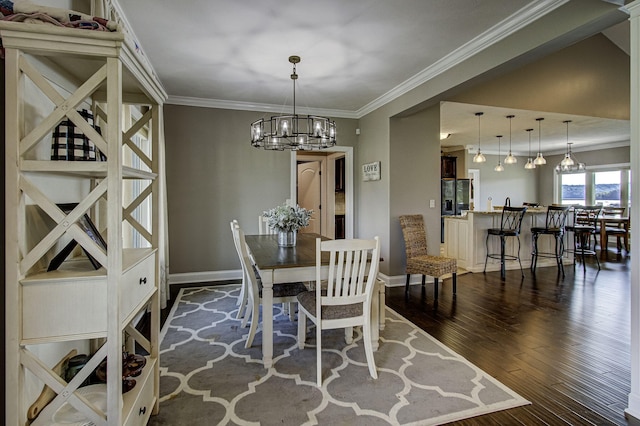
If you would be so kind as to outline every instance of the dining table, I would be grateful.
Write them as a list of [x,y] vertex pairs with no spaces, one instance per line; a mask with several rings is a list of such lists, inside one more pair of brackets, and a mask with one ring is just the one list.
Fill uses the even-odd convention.
[[[262,281],[262,347],[263,361],[266,368],[271,368],[273,360],[273,285],[278,283],[295,282],[309,282],[315,284],[316,278],[316,239],[329,240],[329,238],[312,233],[298,233],[296,245],[292,247],[282,247],[278,245],[278,234],[252,235],[246,235],[245,240]],[[385,313],[385,286],[382,280],[376,279],[376,287],[373,293],[371,316],[372,325],[378,323],[378,327],[371,327],[373,349],[378,350],[379,330],[384,329]],[[329,263],[329,253],[323,253],[321,260],[321,276],[324,280],[328,277]]]

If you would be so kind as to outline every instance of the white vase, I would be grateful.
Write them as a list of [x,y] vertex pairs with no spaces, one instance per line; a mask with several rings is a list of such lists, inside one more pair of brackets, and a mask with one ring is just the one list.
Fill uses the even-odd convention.
[[296,246],[297,231],[278,231],[278,245],[281,247],[292,247]]

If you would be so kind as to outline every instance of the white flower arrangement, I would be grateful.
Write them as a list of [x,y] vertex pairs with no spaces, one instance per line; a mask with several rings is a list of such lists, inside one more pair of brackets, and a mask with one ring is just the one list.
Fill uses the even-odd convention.
[[267,218],[267,222],[270,228],[280,232],[289,232],[298,230],[300,228],[308,226],[313,210],[308,210],[297,205],[291,207],[285,204],[263,212],[263,216]]

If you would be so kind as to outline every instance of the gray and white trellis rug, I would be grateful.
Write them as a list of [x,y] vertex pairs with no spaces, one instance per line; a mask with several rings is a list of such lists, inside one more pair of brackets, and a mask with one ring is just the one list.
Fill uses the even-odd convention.
[[310,329],[305,350],[298,350],[296,340],[296,322],[290,322],[279,306],[274,306],[274,366],[268,370],[264,368],[261,358],[261,332],[257,333],[252,349],[243,348],[249,328],[242,328],[235,318],[239,284],[182,289],[162,331],[160,379],[160,413],[150,419],[150,425],[357,425],[435,425],[529,404],[526,400],[421,330],[387,307],[385,327],[380,336],[380,347],[374,355],[379,377],[376,381],[369,374],[359,328],[352,344],[346,345],[342,329],[323,332],[323,388],[318,388],[315,383],[316,359],[314,343],[315,329]]

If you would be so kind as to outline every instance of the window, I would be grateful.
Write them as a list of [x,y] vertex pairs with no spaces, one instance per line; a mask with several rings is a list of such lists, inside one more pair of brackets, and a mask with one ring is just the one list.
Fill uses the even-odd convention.
[[564,174],[560,175],[561,193],[561,204],[566,205],[580,204],[584,206],[586,197],[586,188],[585,181],[586,173],[578,173],[574,174]]
[[557,175],[557,190],[555,200],[564,205],[580,204],[585,205],[621,206],[631,208],[630,191],[631,183],[629,165],[611,166],[595,166],[582,173],[564,174]]
[[593,173],[595,186],[595,203],[605,206],[613,206],[617,207],[621,206],[621,172],[619,171],[613,171],[597,172]]

